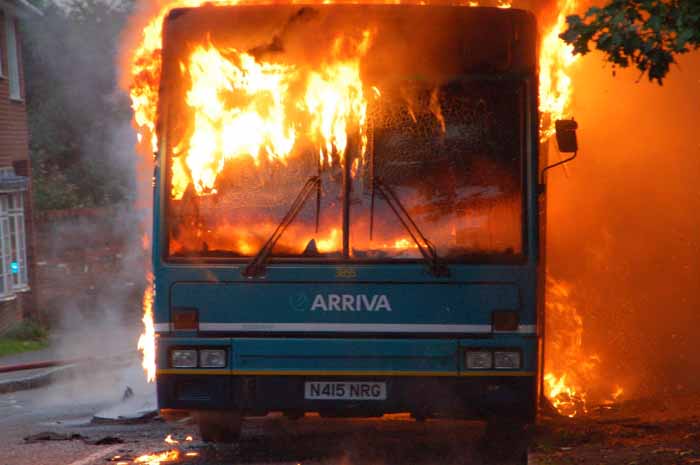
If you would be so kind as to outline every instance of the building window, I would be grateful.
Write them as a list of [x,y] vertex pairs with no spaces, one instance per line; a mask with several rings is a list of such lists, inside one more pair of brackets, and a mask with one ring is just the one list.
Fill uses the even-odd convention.
[[8,66],[7,72],[9,81],[10,99],[18,100],[21,99],[20,71],[19,64],[19,51],[17,37],[16,22],[14,17],[6,14],[5,17],[6,43]]
[[23,192],[14,192],[7,194],[0,194],[0,299],[14,298],[14,293],[29,290],[26,250],[26,242]]
[[10,226],[9,209],[9,195],[0,195],[0,257],[1,261],[0,268],[0,299],[10,297],[14,297],[11,272],[11,254]]
[[11,255],[10,270],[12,278],[12,286],[15,291],[20,291],[28,288],[28,279],[26,249],[25,219],[24,212],[24,197],[23,192],[17,192],[9,195],[10,238],[11,244]]
[[[3,60],[3,52],[4,44],[2,38],[2,34],[0,30],[0,78],[4,77]],[[5,22],[5,16],[4,12],[0,9],[0,28],[2,28],[2,26]]]

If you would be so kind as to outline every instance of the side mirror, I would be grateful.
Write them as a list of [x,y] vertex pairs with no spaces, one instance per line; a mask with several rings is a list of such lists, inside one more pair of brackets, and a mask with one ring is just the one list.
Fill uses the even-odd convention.
[[574,153],[578,151],[578,148],[576,132],[578,125],[576,121],[572,119],[568,120],[558,120],[555,122],[556,138],[559,151],[563,153]]
[[555,121],[556,138],[559,151],[563,153],[571,153],[572,155],[565,159],[545,167],[540,174],[538,189],[540,193],[544,192],[546,187],[544,183],[545,174],[548,170],[571,161],[576,158],[578,149],[576,131],[578,127],[578,123],[573,119],[568,120],[559,120]]

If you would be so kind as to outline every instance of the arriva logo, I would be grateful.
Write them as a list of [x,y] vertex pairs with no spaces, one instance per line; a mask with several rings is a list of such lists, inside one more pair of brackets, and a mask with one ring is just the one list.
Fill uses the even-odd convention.
[[358,295],[346,294],[331,294],[327,295],[317,294],[314,299],[310,311],[320,310],[325,311],[351,311],[355,312],[366,311],[384,311],[391,312],[392,308],[387,295],[374,295],[370,296],[362,294]]

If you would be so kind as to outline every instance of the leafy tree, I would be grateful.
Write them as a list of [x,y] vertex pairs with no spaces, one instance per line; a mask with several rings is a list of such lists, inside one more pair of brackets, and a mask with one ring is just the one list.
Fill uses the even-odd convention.
[[590,7],[584,16],[572,15],[567,18],[568,29],[559,36],[574,47],[574,52],[583,55],[589,53],[591,43],[606,55],[606,59],[616,67],[626,68],[632,64],[651,80],[662,84],[676,56],[700,48],[700,0],[609,0],[608,4],[602,7]]
[[34,4],[43,11],[43,16],[28,20],[23,25],[24,54],[31,155],[33,164],[33,183],[36,194],[35,201],[39,209],[71,208],[106,204],[120,201],[128,194],[132,175],[128,169],[129,164],[119,159],[117,147],[133,147],[134,140],[118,141],[116,128],[127,127],[131,118],[127,97],[116,90],[116,72],[117,54],[120,34],[129,12],[128,3],[107,2],[102,0],[72,0],[58,4],[47,0],[34,0]]

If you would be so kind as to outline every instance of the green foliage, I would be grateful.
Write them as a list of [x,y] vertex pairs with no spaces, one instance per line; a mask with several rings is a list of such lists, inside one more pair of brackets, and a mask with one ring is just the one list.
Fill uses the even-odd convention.
[[78,193],[78,187],[68,180],[64,173],[55,169],[51,169],[49,165],[40,165],[34,169],[32,178],[33,198],[35,204],[41,210],[50,210],[67,209],[86,206]]
[[686,53],[700,47],[700,0],[610,0],[606,7],[591,7],[584,16],[572,15],[567,18],[568,29],[559,36],[569,44],[573,45],[575,53],[584,55],[590,52],[590,44],[594,43],[596,49],[602,51],[613,65],[625,68],[633,64],[643,75],[647,75],[650,81],[662,83],[677,55]]
[[115,128],[128,127],[131,116],[127,97],[117,90],[117,57],[120,33],[127,17],[129,3],[105,2],[101,0],[72,0],[57,6],[55,2],[36,1],[35,5],[42,9],[44,15],[27,21],[24,25],[24,52],[31,155],[34,169],[33,178],[36,206],[40,210],[100,205],[122,201],[129,192],[133,173],[128,171],[128,163],[118,157],[120,147],[134,147],[134,140],[119,140]]
[[48,347],[48,334],[46,329],[33,321],[26,320],[17,324],[4,333],[0,339],[0,357],[18,353],[42,349]]
[[42,325],[30,320],[26,320],[17,324],[7,331],[3,336],[8,339],[23,341],[46,342],[48,337],[48,332]]
[[44,341],[24,340],[20,340],[4,338],[0,338],[0,357],[11,355],[19,353],[38,350],[46,348],[48,344]]

